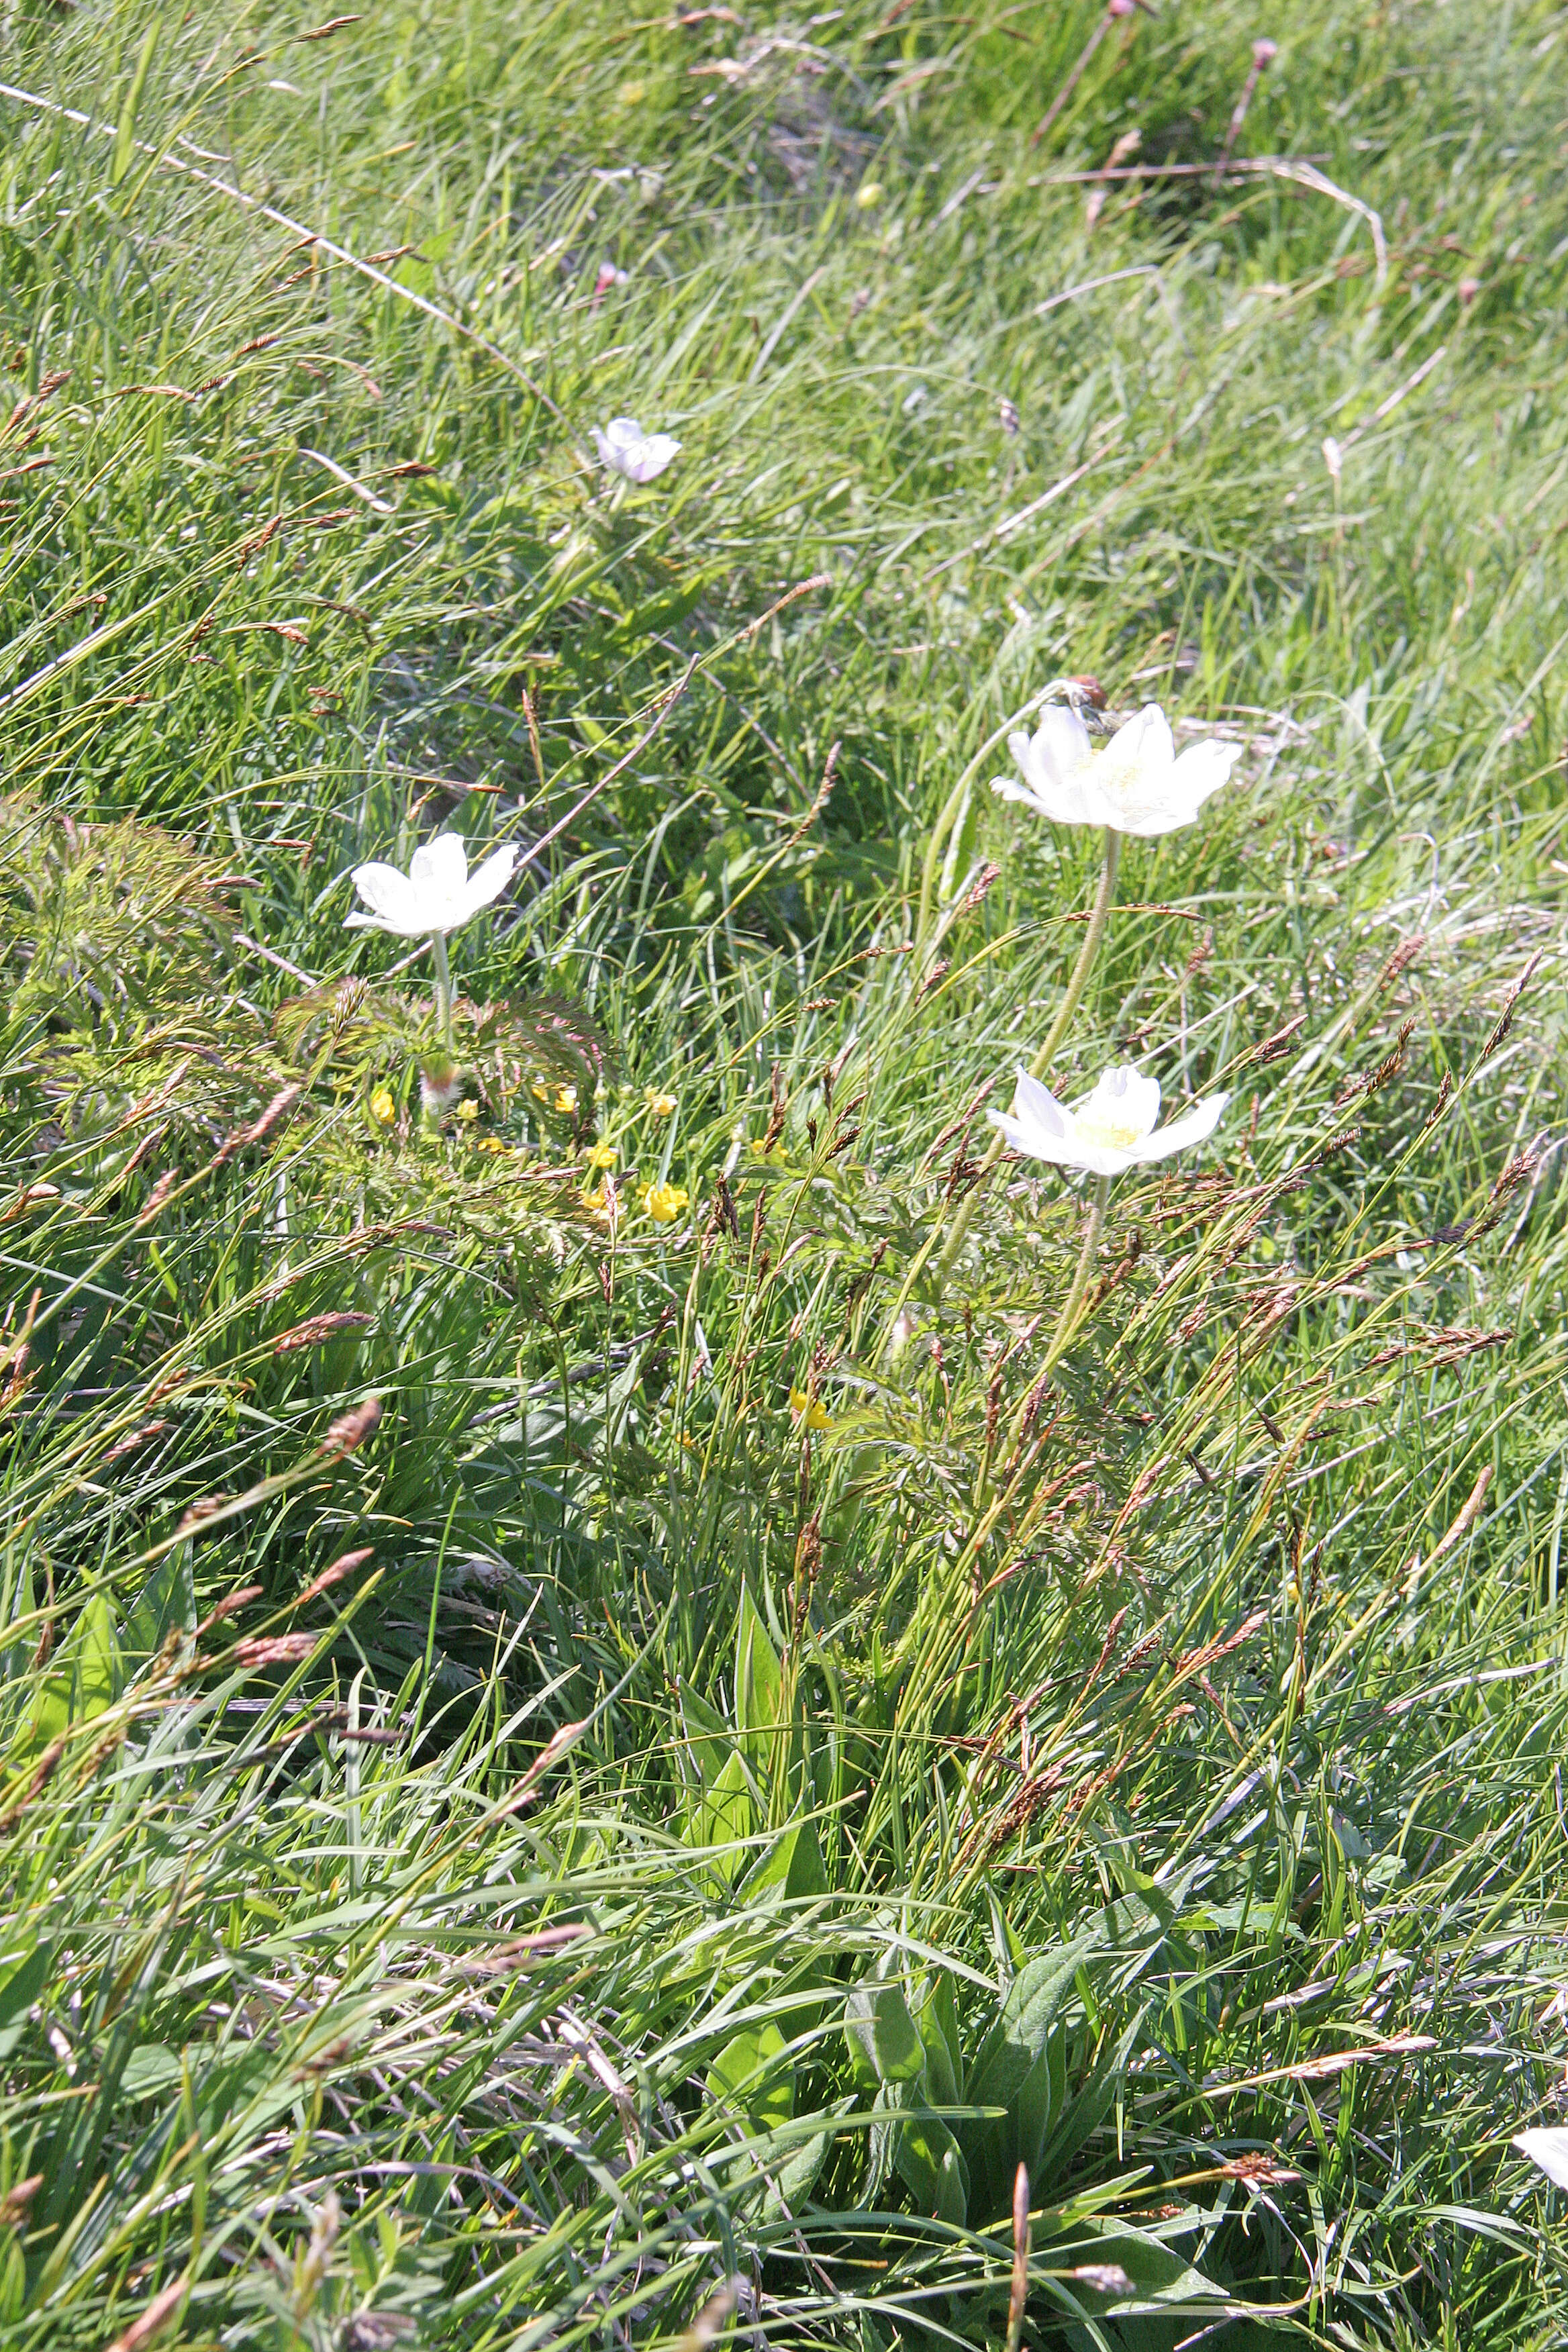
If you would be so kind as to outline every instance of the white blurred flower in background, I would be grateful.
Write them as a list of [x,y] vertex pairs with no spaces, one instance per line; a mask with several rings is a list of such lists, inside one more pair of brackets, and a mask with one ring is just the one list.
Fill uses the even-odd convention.
[[593,427],[593,436],[601,459],[609,469],[637,485],[648,484],[664,472],[682,446],[680,441],[667,434],[646,434],[637,420],[625,417],[613,419],[605,428]]

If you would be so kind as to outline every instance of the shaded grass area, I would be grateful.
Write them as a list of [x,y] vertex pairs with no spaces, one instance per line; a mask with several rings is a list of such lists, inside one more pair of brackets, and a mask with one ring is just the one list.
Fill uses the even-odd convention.
[[[4,1728],[0,2323],[16,2344],[300,2343],[1003,2342],[1159,2348],[1184,2341],[1547,2347],[1563,2331],[1561,2218],[1506,2143],[1562,2077],[1562,1245],[1555,1140],[1562,1013],[1563,44],[1560,10],[1182,9],[1114,20],[1037,142],[1097,14],[917,5],[792,18],[479,6],[325,20],[96,6],[7,19],[0,253],[5,942]],[[1047,1029],[1080,940],[1097,845],[973,793],[945,849],[935,936],[916,927],[931,828],[984,740],[1058,673],[1243,742],[1238,779],[1189,831],[1127,846],[1110,940],[1051,1077],[1070,1097],[1114,1057],[1233,1103],[1209,1155],[1118,1184],[1080,1328],[1048,1389],[1039,1373],[1079,1246],[1082,1201],[1054,1171],[1010,1160],[980,1182],[984,1116]],[[343,924],[353,864],[408,853],[441,824],[526,851],[508,899],[452,941],[466,1097],[442,1129],[419,1115],[428,965]],[[590,427],[627,412],[684,445],[657,486],[606,488]],[[1255,31],[1279,40],[1218,177]],[[971,1216],[944,1284],[925,1243]]]

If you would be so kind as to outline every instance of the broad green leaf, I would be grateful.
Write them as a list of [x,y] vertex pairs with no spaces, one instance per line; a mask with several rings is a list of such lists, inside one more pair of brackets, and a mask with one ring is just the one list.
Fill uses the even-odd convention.
[[690,1844],[717,1850],[713,1862],[725,1878],[731,1879],[747,1860],[742,1842],[751,1836],[755,1817],[753,1786],[743,1759],[738,1752],[732,1754],[695,1813],[688,1834]]
[[758,2132],[773,2131],[793,2117],[795,2088],[795,2074],[783,2033],[775,2023],[768,2021],[739,2032],[721,2050],[708,2071],[707,2091],[717,2105],[744,2115]]
[[782,1665],[746,1584],[742,1584],[738,1617],[735,1675],[735,1711],[737,1730],[764,1769],[776,1738],[783,1733],[784,1684]]
[[[1191,2264],[1184,2255],[1152,2234],[1121,2223],[1089,2221],[1074,2231],[1070,2240],[1049,2246],[1049,2265],[1068,2272],[1066,2284],[1074,2300],[1094,2316],[1197,2311],[1212,2316],[1231,2301],[1225,2291]],[[1111,2274],[1100,2283],[1091,2276],[1096,2270]],[[1074,2270],[1091,2275],[1072,2277]]]
[[115,1696],[119,1676],[120,1656],[113,1616],[107,1599],[100,1593],[89,1600],[44,1684],[30,1719],[24,1744],[36,1749],[57,1737],[71,1724],[89,1721],[104,1712]]
[[716,1782],[733,1752],[734,1734],[723,1717],[684,1682],[679,1688],[679,1703],[685,1735],[685,1749],[705,1790]]
[[895,2146],[894,2166],[922,2211],[959,2227],[968,2219],[969,2177],[964,2159],[950,2127],[939,2117],[918,2108],[899,2127]]
[[833,2143],[834,2132],[830,2129],[815,2134],[794,2150],[775,2170],[770,2167],[771,2179],[761,2208],[763,2221],[782,2220],[797,2212],[815,2185]]
[[747,1895],[760,1895],[775,1887],[789,1901],[805,1901],[828,1893],[828,1883],[815,1828],[808,1821],[790,1825],[767,1851],[747,1885]]
[[121,2092],[129,2098],[140,2098],[156,2095],[180,2080],[182,2073],[181,2060],[177,2053],[163,2044],[145,2043],[132,2049],[121,2077]]
[[847,2000],[845,2031],[857,2078],[867,2084],[911,2083],[924,2078],[925,2049],[897,1980],[870,1979],[853,1988]]
[[977,2057],[970,2077],[969,2096],[974,2104],[1008,2106],[1038,2059],[1063,2005],[1072,1992],[1077,1972],[1100,1938],[1094,1932],[1030,1961],[1013,1982]]
[[934,1974],[917,2012],[917,2024],[925,2052],[928,2091],[933,2105],[940,2106],[956,2105],[961,2099],[962,2055],[952,1979],[944,1969]]

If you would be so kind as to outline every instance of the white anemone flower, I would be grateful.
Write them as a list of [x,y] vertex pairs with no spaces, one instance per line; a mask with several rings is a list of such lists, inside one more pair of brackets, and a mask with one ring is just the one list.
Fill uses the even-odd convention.
[[606,467],[633,483],[641,485],[652,482],[668,467],[683,445],[668,434],[646,434],[637,420],[627,417],[614,418],[606,427],[593,426],[593,436],[601,459]]
[[1022,730],[1008,737],[1009,748],[1023,779],[995,778],[992,790],[1058,824],[1095,825],[1128,835],[1154,837],[1194,823],[1204,802],[1227,780],[1242,747],[1209,740],[1194,743],[1177,756],[1170,726],[1160,706],[1150,702],[1123,725],[1102,750],[1095,751],[1087,727],[1075,710],[1064,704],[1047,707],[1034,738]]
[[517,851],[511,844],[499,848],[469,873],[462,837],[445,832],[415,852],[407,874],[386,863],[370,862],[353,870],[353,886],[369,912],[355,910],[346,917],[347,927],[376,928],[402,938],[442,937],[456,930],[500,894],[512,872]]
[[1514,2136],[1512,2145],[1522,2152],[1559,2188],[1568,2189],[1568,2127],[1538,2127],[1525,2130]]
[[1065,1107],[1039,1082],[1020,1069],[1011,1113],[987,1112],[1008,1143],[1019,1153],[1109,1179],[1135,1165],[1158,1160],[1205,1139],[1214,1130],[1229,1098],[1224,1092],[1200,1100],[1190,1112],[1157,1129],[1162,1094],[1158,1082],[1127,1065],[1103,1072],[1090,1095],[1071,1109]]

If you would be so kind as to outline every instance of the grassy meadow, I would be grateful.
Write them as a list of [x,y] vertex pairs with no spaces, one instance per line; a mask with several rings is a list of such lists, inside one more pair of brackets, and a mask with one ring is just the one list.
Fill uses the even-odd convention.
[[[0,2344],[28,2349],[773,2347],[1539,2352],[1568,2343],[1564,2203],[1510,2138],[1562,2116],[1568,2066],[1568,1398],[1562,1177],[1568,599],[1568,11],[1540,0],[1160,0],[1157,7],[869,0],[796,14],[534,0],[5,3],[0,17]],[[1052,1029],[1097,891],[1101,839],[995,797],[1006,726],[1056,679],[1241,751],[1194,824],[1123,845],[1104,943],[1046,1075],[1070,1101],[1114,1061],[1229,1107],[1206,1148],[1121,1177],[1084,1256],[1089,1187],[991,1145],[987,1118]],[[460,1100],[420,1107],[441,1046],[426,949],[347,925],[354,866],[409,856],[441,829],[521,852],[508,891],[450,940]],[[646,488],[606,473],[592,429],[627,415],[682,445]]]

